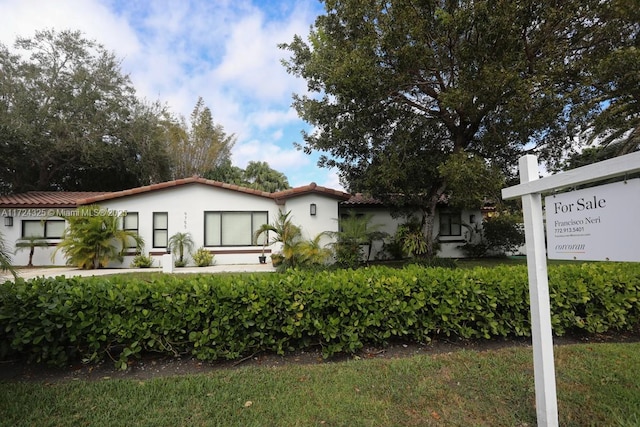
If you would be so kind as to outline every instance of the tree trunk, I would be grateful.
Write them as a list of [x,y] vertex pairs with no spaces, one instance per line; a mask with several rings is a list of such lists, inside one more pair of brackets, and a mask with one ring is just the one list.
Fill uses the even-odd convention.
[[438,201],[442,195],[446,187],[443,183],[438,189],[431,194],[423,212],[423,219],[422,217],[423,227],[427,248],[426,256],[430,258],[437,255],[437,245],[434,245],[435,214]]

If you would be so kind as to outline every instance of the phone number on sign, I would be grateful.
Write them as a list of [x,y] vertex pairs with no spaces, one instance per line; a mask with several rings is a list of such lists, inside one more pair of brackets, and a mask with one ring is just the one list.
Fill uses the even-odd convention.
[[584,232],[584,227],[568,227],[564,228],[555,228],[554,230],[556,235],[561,234],[576,232]]
[[127,216],[127,210],[97,209],[84,209],[80,210],[72,209],[46,209],[24,208],[13,208],[9,209],[2,209],[0,212],[0,216],[7,217],[83,217],[106,216]]

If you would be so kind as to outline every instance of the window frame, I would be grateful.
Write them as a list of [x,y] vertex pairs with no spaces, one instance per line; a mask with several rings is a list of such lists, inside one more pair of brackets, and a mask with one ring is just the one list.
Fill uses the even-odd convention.
[[[438,234],[442,237],[462,237],[462,211],[447,210],[439,211],[439,230]],[[452,229],[454,225],[458,225],[458,234],[454,233]],[[443,228],[443,218],[448,218],[448,221]],[[457,222],[452,220],[457,219]]]
[[[128,212],[122,218],[122,227],[123,231],[133,231],[139,237],[139,212]],[[136,220],[135,228],[128,227],[127,220],[126,218],[131,216],[131,217],[135,216]],[[128,242],[127,249],[133,249],[138,248],[134,239],[127,238]]]
[[[268,244],[268,236],[264,234],[264,240],[254,242],[254,232],[263,224],[268,223],[269,219],[269,211],[263,210],[265,211],[204,211],[204,222],[203,226],[204,232],[204,247],[245,247],[249,246],[254,247],[259,247]],[[223,230],[225,229],[225,215],[226,213],[229,219],[234,214],[248,214],[251,216],[250,223],[250,227],[249,244],[231,244],[225,243]],[[219,228],[216,230],[217,238],[213,240],[219,241],[219,244],[212,244],[209,239],[208,220],[208,215],[215,215],[215,214],[219,215],[219,220],[217,224]],[[264,216],[265,220],[263,221],[257,215]]]
[[[152,217],[152,243],[154,248],[168,248],[168,242],[169,238],[168,233],[168,212],[153,212]],[[157,232],[162,232],[160,231],[165,231],[164,245],[159,245],[158,243]],[[157,219],[164,216],[166,225],[165,224],[165,228],[161,228],[157,226]]]
[[[26,219],[21,220],[21,240],[29,237],[33,237],[46,240],[59,240],[63,238],[64,232],[66,228],[66,221],[62,219],[40,219],[36,220]],[[25,235],[25,225],[28,223],[37,223],[42,224],[42,235]],[[64,225],[62,231],[60,235],[50,236],[48,234],[50,227],[53,223],[61,223]]]

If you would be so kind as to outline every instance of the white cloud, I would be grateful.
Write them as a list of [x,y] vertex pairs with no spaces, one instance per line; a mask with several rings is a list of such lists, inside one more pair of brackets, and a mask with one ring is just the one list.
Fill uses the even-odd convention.
[[268,21],[263,11],[257,10],[232,24],[230,37],[225,46],[225,51],[220,65],[216,70],[216,79],[223,84],[232,83],[245,95],[250,95],[255,100],[280,100],[285,99],[290,102],[291,93],[304,90],[304,82],[295,78],[287,73],[280,61],[288,54],[276,46],[293,40],[294,34],[306,32],[312,17],[308,9],[302,7],[295,9],[287,21]]
[[0,30],[0,41],[7,45],[12,45],[17,36],[30,37],[38,30],[54,28],[61,31],[67,29],[82,31],[90,39],[94,39],[101,43],[109,50],[117,51],[119,57],[132,56],[139,52],[140,46],[137,36],[125,19],[114,14],[100,2],[96,0],[75,1],[71,0],[46,1],[24,0],[0,0],[0,12],[4,17]]
[[[0,43],[11,46],[17,36],[31,36],[38,30],[48,28],[81,30],[88,38],[97,40],[123,60],[122,72],[129,75],[140,97],[166,104],[172,112],[188,117],[200,95],[212,112],[215,123],[222,125],[228,134],[236,134],[238,142],[233,151],[233,163],[244,168],[249,160],[267,161],[273,168],[282,172],[299,185],[322,179],[314,159],[293,148],[292,141],[300,141],[299,131],[306,126],[291,107],[291,94],[306,91],[305,82],[288,74],[280,62],[290,54],[278,48],[277,44],[290,42],[295,34],[306,35],[321,6],[316,0],[251,1],[247,0],[195,0],[178,2],[170,0],[55,0],[0,0],[0,13],[5,18],[0,29]],[[327,176],[325,185],[334,187],[337,180]]]
[[233,155],[235,164],[242,168],[246,167],[248,161],[263,161],[268,162],[271,168],[282,172],[288,169],[303,169],[309,165],[310,161],[309,157],[297,150],[293,149],[285,149],[278,145],[254,139],[246,142],[241,142],[236,145]]
[[324,181],[318,183],[318,185],[342,191],[346,191],[340,182],[340,180],[337,171],[334,169],[329,169],[324,177]]
[[261,130],[285,124],[289,124],[300,120],[294,109],[289,109],[285,111],[269,110],[258,111],[248,116],[248,121]]

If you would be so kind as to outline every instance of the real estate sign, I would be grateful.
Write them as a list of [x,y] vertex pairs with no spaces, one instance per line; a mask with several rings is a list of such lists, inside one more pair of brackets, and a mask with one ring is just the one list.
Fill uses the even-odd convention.
[[640,261],[640,179],[634,179],[545,197],[546,230],[547,234],[547,253],[549,259],[612,261]]

